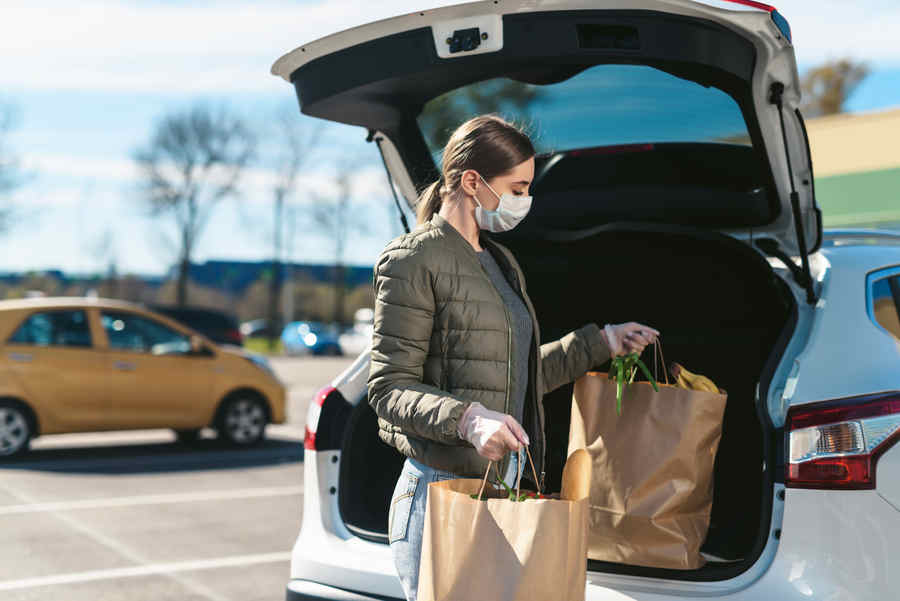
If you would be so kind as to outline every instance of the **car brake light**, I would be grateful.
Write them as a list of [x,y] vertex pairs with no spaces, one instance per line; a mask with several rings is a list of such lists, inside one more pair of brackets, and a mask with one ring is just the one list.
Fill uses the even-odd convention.
[[225,331],[225,338],[239,345],[243,344],[243,336],[239,329],[230,329]]
[[321,413],[322,407],[329,395],[336,390],[333,386],[328,386],[319,390],[311,402],[308,408],[304,439],[304,449],[316,451],[316,434]]
[[840,399],[794,407],[789,410],[786,426],[788,434],[788,460],[785,483],[787,487],[802,488],[859,490],[875,488],[876,463],[879,457],[900,439],[900,390],[885,393]]
[[716,7],[723,8],[728,8],[727,4],[736,4],[763,11],[768,12],[773,22],[785,38],[792,43],[792,34],[790,26],[788,22],[780,13],[776,8],[770,5],[752,0],[698,0],[702,3]]
[[769,12],[776,10],[773,6],[752,0],[723,0],[726,2],[743,5],[762,10]]

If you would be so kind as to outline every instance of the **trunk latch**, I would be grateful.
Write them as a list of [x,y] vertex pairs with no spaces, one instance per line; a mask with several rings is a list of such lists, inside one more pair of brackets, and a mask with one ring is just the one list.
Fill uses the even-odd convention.
[[486,40],[488,36],[486,32],[482,34],[478,27],[453,31],[452,37],[448,37],[446,41],[449,46],[450,53],[456,53],[466,51],[471,51],[480,46],[482,39]]

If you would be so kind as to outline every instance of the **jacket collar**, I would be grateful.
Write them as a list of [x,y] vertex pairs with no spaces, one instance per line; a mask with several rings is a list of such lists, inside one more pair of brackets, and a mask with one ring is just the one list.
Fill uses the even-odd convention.
[[[479,230],[479,242],[482,247],[491,253],[506,276],[508,281],[512,284],[511,276],[519,280],[523,277],[508,251],[492,239],[485,230]],[[464,250],[476,263],[481,264],[477,253],[467,239],[450,223],[436,212],[429,222],[431,226],[437,228],[446,240],[454,246]]]
[[[477,254],[475,250],[469,242],[455,227],[438,213],[435,213],[430,220],[430,224],[439,230],[445,238],[451,241],[455,245],[462,246],[477,260]],[[493,245],[493,241],[488,237],[484,230],[479,230],[479,242],[484,249]]]

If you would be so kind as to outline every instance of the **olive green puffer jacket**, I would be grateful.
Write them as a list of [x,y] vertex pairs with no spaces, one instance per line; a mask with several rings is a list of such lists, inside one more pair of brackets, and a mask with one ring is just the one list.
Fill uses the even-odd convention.
[[[379,437],[406,455],[434,468],[450,471],[460,476],[481,477],[488,462],[457,434],[457,423],[470,402],[477,401],[489,409],[509,413],[511,332],[506,307],[469,242],[448,222],[436,213],[430,221],[391,241],[379,256],[374,268],[375,302],[374,332],[368,385],[369,401],[379,419]],[[522,297],[533,319],[534,335],[529,361],[529,380],[522,424],[530,438],[532,456],[539,474],[544,470],[546,451],[542,395],[572,381],[611,357],[597,324],[589,324],[555,341],[541,345],[535,311],[526,293],[523,273],[511,252],[481,232],[481,245],[491,252],[512,286]],[[507,457],[499,467],[505,473]]]

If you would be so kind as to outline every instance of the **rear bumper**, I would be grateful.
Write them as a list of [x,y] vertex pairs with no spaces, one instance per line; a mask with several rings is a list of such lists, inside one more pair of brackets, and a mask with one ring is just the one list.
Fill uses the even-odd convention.
[[351,591],[300,579],[296,579],[289,582],[286,592],[286,601],[405,601],[400,598],[383,596]]

